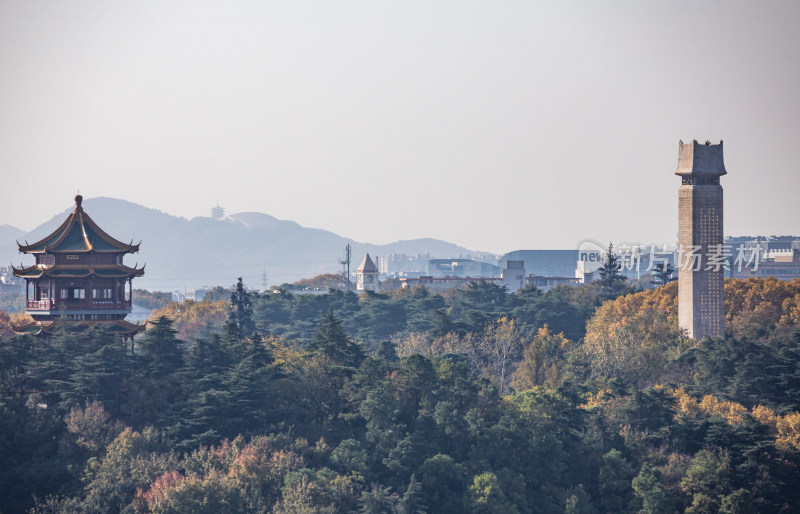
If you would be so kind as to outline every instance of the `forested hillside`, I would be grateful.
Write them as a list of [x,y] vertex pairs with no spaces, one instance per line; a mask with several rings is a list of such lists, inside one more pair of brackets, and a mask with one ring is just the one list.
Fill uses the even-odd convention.
[[384,295],[331,291],[325,295],[294,295],[287,290],[261,295],[248,292],[241,282],[229,301],[170,303],[155,313],[148,331],[131,346],[101,329],[63,330],[50,340],[0,334],[0,511],[5,512],[479,512],[483,513],[800,512],[800,281],[753,280],[726,282],[726,320],[730,335],[723,340],[691,341],[677,328],[676,285],[641,292],[593,287],[555,289],[545,293],[529,287],[511,295],[495,285],[480,282],[441,296],[421,288]]

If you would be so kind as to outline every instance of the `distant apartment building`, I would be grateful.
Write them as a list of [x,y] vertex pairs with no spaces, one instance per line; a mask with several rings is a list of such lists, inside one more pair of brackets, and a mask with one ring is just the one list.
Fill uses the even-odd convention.
[[192,300],[198,302],[203,301],[206,295],[210,292],[210,288],[205,288],[201,289],[198,288],[194,289],[187,289],[185,295],[184,300]]
[[733,278],[744,279],[752,277],[761,278],[771,277],[781,280],[789,281],[800,277],[800,238],[793,236],[740,236],[725,238],[725,251],[728,255],[727,278]]
[[431,258],[429,253],[410,255],[402,253],[394,253],[382,257],[377,265],[380,273],[385,276],[422,275],[428,273],[428,262]]
[[467,278],[465,277],[481,278],[498,277],[501,273],[501,269],[499,266],[485,262],[481,262],[470,259],[457,258],[455,259],[431,259],[428,261],[427,274],[429,276],[442,278],[452,276]]
[[771,236],[734,236],[725,238],[725,245],[729,245],[734,252],[741,246],[744,248],[753,248],[757,247],[763,252],[777,252],[795,250],[800,250],[800,237],[794,236]]
[[742,266],[732,262],[730,273],[733,278],[745,279],[753,277],[756,278],[763,278],[772,277],[781,280],[789,281],[800,278],[800,250],[796,249],[766,252],[761,255],[757,264],[755,262]]

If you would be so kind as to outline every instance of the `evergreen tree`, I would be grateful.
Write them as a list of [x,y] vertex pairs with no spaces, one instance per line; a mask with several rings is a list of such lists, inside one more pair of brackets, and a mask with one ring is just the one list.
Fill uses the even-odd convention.
[[255,331],[255,324],[253,318],[253,308],[251,294],[246,290],[241,277],[239,277],[235,291],[231,295],[227,331],[229,336],[239,340],[252,335]]
[[660,285],[665,285],[675,280],[678,277],[674,277],[675,269],[671,264],[667,263],[659,263],[654,265],[651,271],[651,274],[653,277],[654,282]]
[[627,461],[619,450],[613,449],[603,456],[603,464],[599,470],[599,502],[605,513],[621,513],[626,512],[633,498],[633,491],[631,483],[634,472],[632,467]]
[[401,514],[420,514],[426,512],[423,496],[422,486],[420,482],[416,479],[416,475],[412,473],[408,487],[398,505],[398,512]]
[[388,340],[384,340],[380,342],[380,346],[376,353],[377,353],[377,357],[391,363],[397,362],[399,360],[394,343]]
[[68,390],[65,395],[69,397],[76,403],[80,404],[89,399],[99,400],[112,415],[120,416],[124,409],[124,400],[132,386],[133,357],[121,339],[112,335],[106,326],[98,324],[86,335],[93,343],[91,348],[77,354],[72,360],[73,371]]
[[363,492],[358,501],[360,507],[360,512],[367,514],[394,514],[397,510],[397,495],[391,493],[391,488],[379,486],[373,483],[372,488]]
[[614,298],[618,296],[624,291],[627,279],[620,273],[621,263],[618,256],[613,252],[613,244],[609,243],[609,247],[606,256],[606,260],[602,267],[598,269],[600,276],[598,284],[602,291],[602,295],[607,299]]
[[166,316],[162,316],[149,324],[149,328],[143,337],[137,340],[137,344],[145,361],[146,372],[149,374],[160,375],[172,373],[183,365],[183,357],[181,347],[181,341],[176,338],[177,331],[173,327],[173,321]]
[[638,476],[633,479],[632,484],[637,497],[641,499],[642,503],[641,514],[662,514],[674,511],[674,503],[672,498],[666,491],[662,483],[662,476],[660,471],[652,466],[648,463],[644,463]]
[[361,347],[349,338],[342,326],[342,322],[334,316],[332,306],[328,313],[322,318],[318,324],[318,328],[310,347],[312,350],[321,354],[337,365],[356,368],[364,358],[364,353]]

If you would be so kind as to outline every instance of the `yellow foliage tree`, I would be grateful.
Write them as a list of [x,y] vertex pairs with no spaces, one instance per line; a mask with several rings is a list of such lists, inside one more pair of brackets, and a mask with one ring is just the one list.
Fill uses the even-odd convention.
[[[595,376],[618,376],[642,383],[651,383],[657,380],[665,365],[692,344],[684,335],[678,324],[678,284],[673,283],[666,286],[631,294],[603,303],[588,322],[584,346]],[[752,278],[744,280],[725,280],[725,305],[726,331],[729,336],[752,339],[765,335],[777,328],[800,327],[800,278],[790,282],[769,278],[763,279]]]
[[688,343],[678,325],[677,312],[677,284],[673,283],[666,286],[627,295],[603,303],[589,321],[583,347],[590,362],[595,376],[616,376],[640,383],[654,382],[670,360],[678,356]]
[[800,413],[794,412],[784,415],[778,415],[770,409],[760,405],[756,406],[750,411],[740,404],[721,400],[711,395],[707,395],[699,401],[687,394],[682,387],[672,392],[676,402],[676,409],[677,413],[693,418],[718,415],[726,419],[729,424],[736,425],[743,423],[748,416],[771,428],[776,438],[776,445],[783,448],[793,448],[800,451]]
[[751,338],[762,336],[772,329],[777,328],[800,326],[800,279],[783,281],[770,277],[765,279],[751,278],[744,280],[725,280],[725,306],[726,332],[734,337]]
[[198,334],[200,330],[209,325],[223,326],[228,314],[228,301],[207,301],[197,302],[190,300],[182,302],[172,302],[160,309],[152,311],[148,321],[153,321],[163,316],[169,317],[174,323],[173,327],[178,331],[177,337],[184,341],[190,341]]
[[519,390],[528,390],[540,385],[553,389],[558,387],[563,381],[563,373],[568,353],[574,348],[574,343],[565,337],[563,333],[555,334],[546,325],[539,329],[537,334],[529,345],[524,350],[523,357],[512,377],[512,386]]
[[4,311],[0,311],[0,338],[7,337],[13,335],[12,328],[11,320],[11,316]]

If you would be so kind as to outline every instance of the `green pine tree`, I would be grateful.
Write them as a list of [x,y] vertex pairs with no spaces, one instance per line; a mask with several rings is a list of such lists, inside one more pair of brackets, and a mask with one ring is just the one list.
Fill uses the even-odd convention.
[[360,346],[349,338],[342,326],[342,322],[334,316],[332,306],[327,313],[320,321],[312,342],[310,348],[314,351],[323,355],[337,365],[356,368],[364,358],[364,352]]
[[600,275],[600,279],[597,284],[601,289],[601,293],[604,298],[609,299],[615,298],[625,291],[627,279],[621,272],[621,263],[618,256],[613,252],[613,244],[609,243],[609,247],[606,256],[606,260],[602,267],[598,270]]
[[253,317],[253,308],[251,294],[246,290],[241,277],[239,277],[235,291],[231,293],[228,322],[226,327],[228,335],[232,338],[239,340],[252,335],[256,329]]

